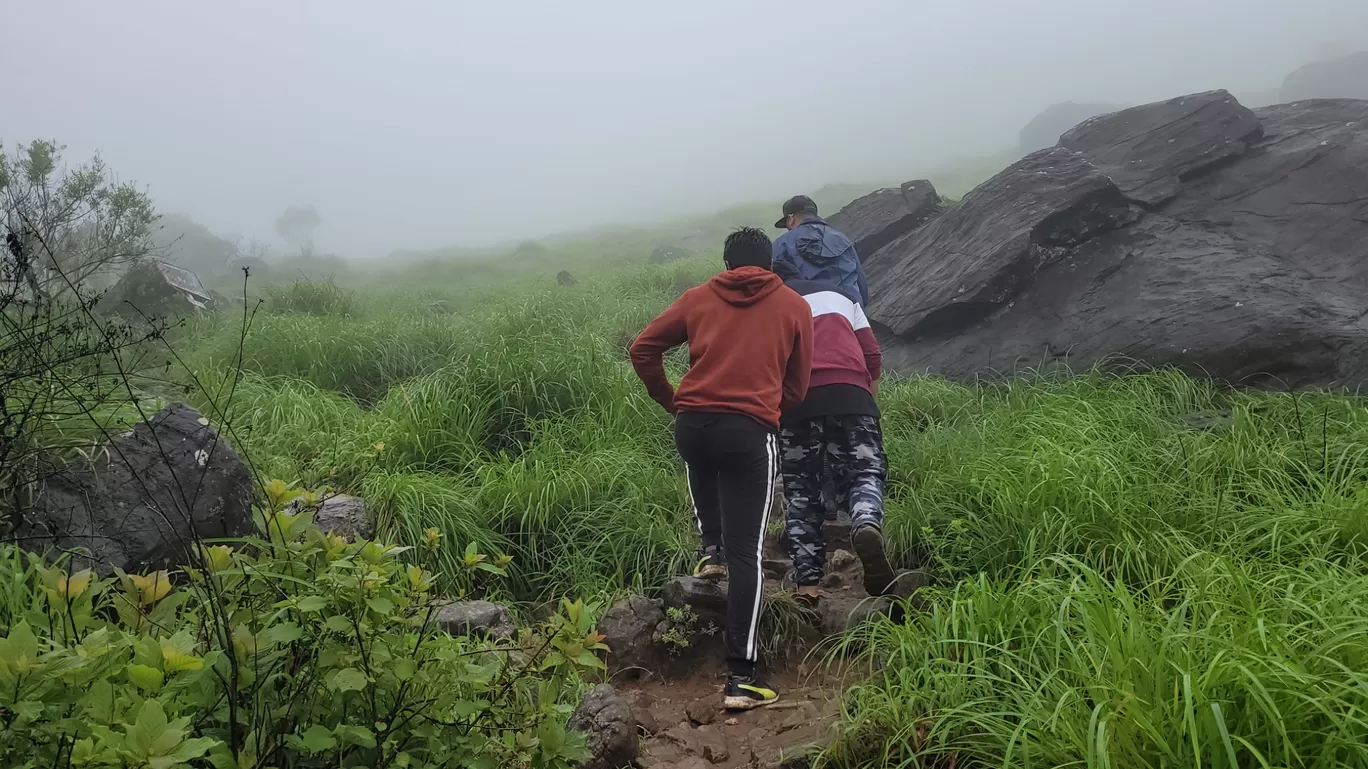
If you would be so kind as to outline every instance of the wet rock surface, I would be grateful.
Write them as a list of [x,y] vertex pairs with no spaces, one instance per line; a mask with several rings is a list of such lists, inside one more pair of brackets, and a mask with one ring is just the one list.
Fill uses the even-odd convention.
[[874,253],[898,237],[914,229],[945,210],[945,204],[929,180],[917,180],[904,183],[898,188],[885,188],[855,200],[827,219],[828,224],[842,232],[855,243],[857,253],[862,256]]
[[[837,635],[883,617],[899,622],[914,603],[900,601],[928,582],[925,574],[908,572],[899,578],[894,596],[871,598],[864,594],[861,562],[850,549],[849,520],[836,520],[824,524],[828,550],[827,573],[831,584],[815,607],[801,608],[792,603],[791,590],[767,574],[789,568],[782,536],[774,532],[765,541],[767,612],[795,612],[799,626],[786,628],[785,644],[792,646],[781,660],[766,660],[764,679],[780,692],[780,702],[748,712],[728,712],[721,707],[725,672],[721,633],[690,636],[688,646],[670,651],[659,675],[632,677],[620,674],[622,696],[632,710],[641,742],[635,765],[647,769],[677,769],[693,767],[809,767],[813,756],[836,739],[839,716],[838,699],[842,686],[839,669],[807,669],[802,653]],[[725,614],[727,582],[680,577],[666,584],[660,604],[639,596],[616,602],[600,624],[600,631],[638,639],[645,638],[647,625],[662,611],[666,616],[653,635],[657,642],[672,629],[671,609],[691,615],[694,630],[714,622],[720,628]],[[632,660],[635,649],[623,652]]]
[[964,381],[1010,375],[1063,364],[1075,370],[1099,364],[1167,366],[1237,384],[1284,388],[1309,386],[1356,387],[1368,383],[1368,275],[1363,243],[1368,242],[1368,100],[1314,100],[1248,110],[1226,91],[1209,91],[1090,118],[1062,135],[1058,146],[1032,153],[969,193],[960,203],[864,258],[872,296],[869,314],[883,343],[886,365],[905,372],[933,372]]

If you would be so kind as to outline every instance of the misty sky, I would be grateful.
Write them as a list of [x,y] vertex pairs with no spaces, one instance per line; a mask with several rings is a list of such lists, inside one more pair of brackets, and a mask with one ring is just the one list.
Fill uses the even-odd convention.
[[1049,103],[1066,100],[1140,102],[1218,87],[1247,92],[1273,89],[1324,42],[1368,33],[1367,0],[828,0],[696,0],[671,4],[654,0],[385,0],[7,0],[0,15],[0,138],[7,143],[54,137],[78,160],[97,149],[122,178],[147,185],[163,212],[184,212],[215,230],[279,242],[271,222],[285,206],[312,202],[323,216],[318,247],[347,256],[375,256],[395,249],[474,244],[615,222],[705,212],[738,202],[783,198],[831,182],[911,177],[959,155],[1010,148],[1024,122]]

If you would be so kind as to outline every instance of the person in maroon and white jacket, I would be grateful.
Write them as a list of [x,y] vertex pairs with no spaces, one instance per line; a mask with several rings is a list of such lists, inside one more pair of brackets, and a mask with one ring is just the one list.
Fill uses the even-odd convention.
[[818,584],[824,573],[825,545],[821,528],[826,515],[820,492],[828,472],[834,477],[838,499],[848,501],[852,525],[852,544],[864,567],[865,587],[869,595],[883,595],[897,577],[886,555],[882,532],[887,461],[883,446],[879,411],[875,398],[882,369],[881,350],[858,299],[831,283],[794,280],[785,283],[806,300],[813,314],[813,351],[808,393],[802,403],[784,410],[780,422],[781,467],[787,504],[786,530],[798,599],[814,603],[820,596]]

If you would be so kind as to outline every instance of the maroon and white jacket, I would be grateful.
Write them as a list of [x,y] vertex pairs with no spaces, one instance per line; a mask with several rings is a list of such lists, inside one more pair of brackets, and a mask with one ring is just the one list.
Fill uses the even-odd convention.
[[813,356],[809,388],[838,384],[856,385],[872,392],[872,383],[880,378],[882,369],[881,350],[861,305],[828,283],[796,280],[787,282],[788,286],[801,295],[810,306],[813,318]]

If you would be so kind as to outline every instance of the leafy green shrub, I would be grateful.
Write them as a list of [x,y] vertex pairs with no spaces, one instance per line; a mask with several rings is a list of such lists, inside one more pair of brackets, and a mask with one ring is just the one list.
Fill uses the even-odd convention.
[[[441,545],[441,534],[431,529],[410,562],[399,558],[411,549],[364,541],[352,544],[313,525],[308,505],[293,513],[288,503],[304,495],[276,481],[267,486],[268,506],[258,511],[261,539],[201,545],[199,562],[178,580],[166,571],[98,579],[89,570],[72,573],[31,560],[37,602],[13,608],[20,616],[0,640],[0,765],[11,767],[134,767],[154,769],[201,766],[229,769],[336,767],[567,767],[585,755],[582,737],[565,731],[564,724],[581,690],[580,672],[602,667],[593,606],[562,601],[562,611],[541,627],[504,642],[450,637],[435,628],[439,607],[428,562]],[[466,547],[455,584],[473,585],[478,575],[503,577],[509,558],[491,558]]]

